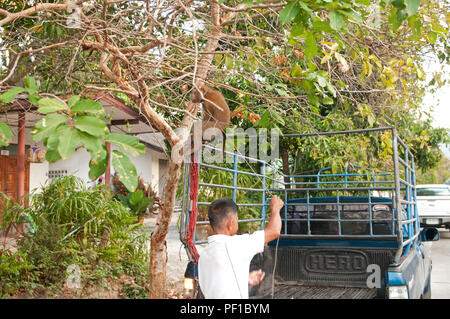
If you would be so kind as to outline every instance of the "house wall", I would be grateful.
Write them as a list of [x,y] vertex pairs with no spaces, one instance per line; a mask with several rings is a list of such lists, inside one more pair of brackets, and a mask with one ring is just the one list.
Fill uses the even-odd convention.
[[[151,184],[154,179],[152,179],[152,151],[147,148],[145,153],[138,157],[133,157],[125,152],[124,153],[130,158],[131,162],[135,165],[137,172],[138,176],[139,176],[143,179],[144,183]],[[123,152],[120,148],[113,144],[111,146],[111,151],[116,150]],[[112,167],[111,170],[113,175],[115,172],[114,167]]]
[[[39,193],[41,186],[47,183],[49,176],[49,172],[57,173],[61,171],[61,175],[73,175],[79,177],[89,186],[94,183],[88,178],[90,154],[83,148],[79,148],[68,160],[60,160],[55,163],[50,163],[46,161],[42,163],[30,163],[30,191],[34,190]],[[150,184],[157,193],[158,189],[160,175],[159,166],[159,160],[165,157],[161,154],[148,148],[145,153],[139,157],[135,158],[127,154],[135,166],[138,174],[144,181],[144,183]],[[9,155],[17,155],[17,145],[12,144],[7,147],[0,148],[0,149],[9,151]],[[121,150],[113,144],[110,150]],[[111,174],[115,173],[114,167],[111,167]]]
[[37,193],[39,193],[42,186],[46,183],[48,176],[49,167],[49,163],[45,161],[46,162],[40,163],[30,163],[30,175],[29,188],[31,193],[33,190]]
[[[68,160],[61,160],[55,163],[49,163],[49,170],[54,171],[67,171],[67,175],[74,175],[79,177],[84,180],[88,185],[92,184],[88,176],[90,155],[85,148],[79,148]],[[157,153],[147,148],[145,153],[138,157],[133,157],[128,154],[127,155],[135,166],[138,174],[144,181],[144,183],[153,185],[158,183],[158,174],[154,174],[153,166],[154,162],[153,157],[158,158]],[[111,151],[116,150],[123,152],[121,149],[114,145],[111,146]],[[111,174],[116,173],[113,165],[111,168]]]
[[80,148],[74,152],[72,156],[68,159],[64,160],[60,160],[55,163],[49,163],[49,171],[66,171],[68,172],[62,175],[73,175],[78,177],[82,179],[85,183],[90,184],[91,182],[88,176],[90,155],[85,148]]
[[[90,155],[85,148],[79,148],[68,160],[60,160],[55,163],[43,162],[45,163],[30,163],[30,191],[39,192],[41,186],[47,183],[49,176],[49,172],[61,171],[63,175],[73,175],[79,177],[89,186],[93,184],[88,177]],[[158,192],[160,175],[159,159],[166,159],[165,155],[146,147],[146,152],[139,157],[135,158],[127,154],[136,167],[138,175],[143,179],[145,183],[150,184],[160,197],[162,195]],[[13,138],[10,145],[6,147],[0,147],[0,150],[8,151],[8,155],[17,155],[17,128],[12,127],[13,134]],[[35,143],[30,136],[30,129],[26,128],[26,150],[31,146],[38,146],[44,148],[41,142]],[[110,149],[122,151],[118,147],[113,144]],[[114,167],[111,167],[111,174],[115,173]]]

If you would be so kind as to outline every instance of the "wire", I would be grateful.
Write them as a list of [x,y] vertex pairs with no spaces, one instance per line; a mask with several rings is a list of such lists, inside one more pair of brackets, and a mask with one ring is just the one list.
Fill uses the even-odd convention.
[[274,299],[274,295],[275,279],[275,272],[277,264],[278,247],[279,241],[279,237],[278,235],[275,250],[274,263],[272,275],[272,289],[271,291],[272,299]]

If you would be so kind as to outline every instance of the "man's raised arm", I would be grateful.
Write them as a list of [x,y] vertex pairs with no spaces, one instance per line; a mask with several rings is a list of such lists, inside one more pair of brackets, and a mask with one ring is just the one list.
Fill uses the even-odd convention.
[[270,204],[271,214],[270,219],[264,231],[265,233],[265,244],[275,239],[280,236],[281,228],[282,225],[281,221],[280,210],[284,206],[284,202],[276,195],[272,197]]

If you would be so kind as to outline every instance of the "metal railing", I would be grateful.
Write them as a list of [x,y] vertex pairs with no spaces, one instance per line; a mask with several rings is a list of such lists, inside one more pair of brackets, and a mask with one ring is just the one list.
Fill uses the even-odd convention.
[[[264,229],[267,220],[266,213],[273,193],[277,194],[285,201],[284,212],[282,212],[283,230],[282,236],[289,238],[314,239],[318,238],[333,239],[359,239],[363,240],[378,239],[385,239],[397,242],[397,251],[394,259],[398,263],[402,255],[406,255],[419,237],[420,229],[416,200],[414,158],[404,142],[397,136],[395,128],[388,127],[375,129],[286,135],[283,137],[298,137],[343,134],[352,134],[379,131],[392,131],[392,149],[393,171],[377,173],[370,169],[366,169],[366,174],[350,172],[356,169],[363,169],[356,166],[346,166],[343,173],[323,173],[331,168],[321,169],[318,174],[298,175],[285,175],[275,167],[264,161],[239,154],[228,152],[223,153],[233,158],[232,168],[199,162],[199,176],[202,177],[202,169],[210,169],[224,172],[232,175],[232,182],[227,185],[199,182],[199,188],[211,189],[216,188],[231,191],[231,198],[240,207],[258,209],[259,214],[258,218],[239,219],[239,223],[256,222],[260,224],[260,229]],[[368,217],[355,219],[342,218],[344,204],[341,199],[346,199],[348,194],[363,194],[366,201],[352,203],[368,205]],[[189,198],[190,180],[190,165],[185,165],[184,183],[182,204],[183,208],[180,227],[180,240],[185,243],[187,236],[187,226],[192,204]],[[314,206],[324,203],[315,203],[318,193],[328,193],[336,200],[330,204],[336,205],[337,218],[312,218]],[[377,197],[385,197],[390,198],[391,216],[387,218],[374,218],[374,208],[378,203],[371,201]],[[344,234],[342,230],[342,224],[349,222],[368,223],[369,229],[368,234]],[[315,222],[335,222],[338,227],[335,234],[316,234],[312,232],[311,225]],[[302,218],[295,218],[289,217],[288,210],[290,206],[299,205],[292,198],[302,198],[307,206],[306,217]],[[252,176],[259,179],[258,187],[251,188],[238,186],[238,179],[240,175]],[[288,222],[306,222],[307,228],[304,234],[289,234],[288,229]],[[239,203],[238,192],[244,192],[258,193],[260,200],[249,203]],[[389,234],[375,234],[374,229],[375,222],[385,222],[391,225]],[[243,169],[239,162],[257,164],[261,167],[259,172]],[[222,150],[209,145],[203,145],[203,148],[222,152]],[[197,207],[209,206],[211,202],[197,202]],[[197,221],[195,225],[209,225],[208,220]],[[208,242],[204,240],[193,240],[197,245]],[[383,196],[375,196],[375,192],[384,192]],[[372,178],[365,180],[356,180],[364,176]],[[292,197],[297,194],[302,195]]]

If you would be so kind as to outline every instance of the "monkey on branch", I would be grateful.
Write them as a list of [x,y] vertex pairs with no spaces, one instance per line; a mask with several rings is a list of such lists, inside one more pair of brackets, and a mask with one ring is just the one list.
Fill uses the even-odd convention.
[[[202,138],[202,140],[211,141],[213,137],[209,138],[211,131],[205,133],[205,131],[211,128],[214,128],[221,132],[223,137],[223,148],[225,148],[225,130],[230,124],[230,110],[223,95],[218,91],[204,85],[199,91],[195,89],[191,100],[194,103],[199,103],[203,102]],[[216,134],[212,134],[212,136],[216,136]]]

